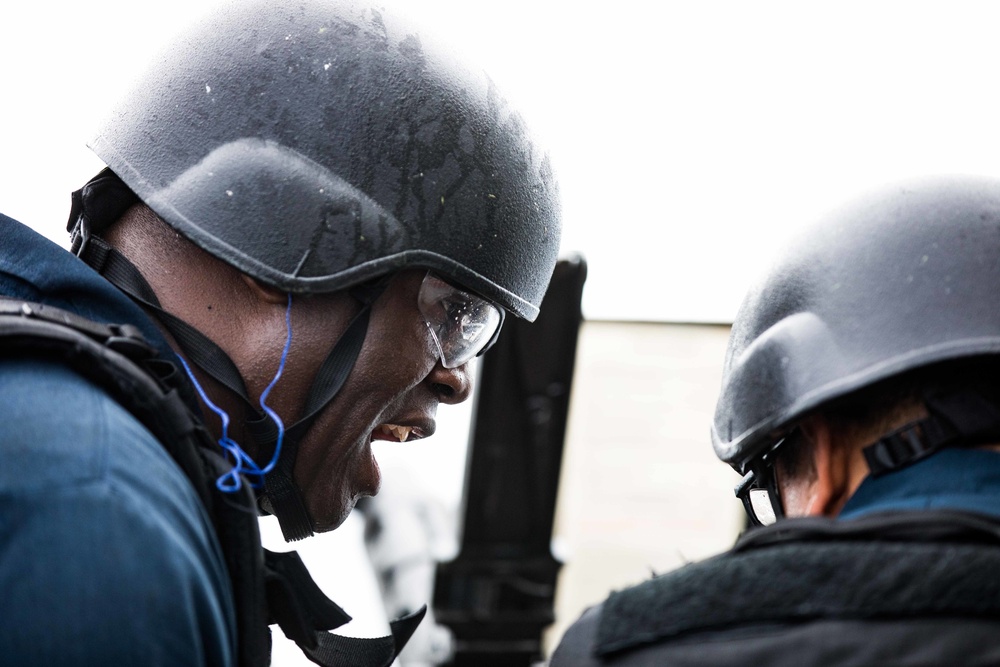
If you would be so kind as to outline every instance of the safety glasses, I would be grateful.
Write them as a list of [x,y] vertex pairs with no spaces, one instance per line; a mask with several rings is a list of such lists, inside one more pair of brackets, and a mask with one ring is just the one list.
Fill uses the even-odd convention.
[[774,471],[774,459],[779,448],[787,442],[789,435],[775,443],[754,465],[735,488],[735,495],[742,501],[745,510],[752,524],[759,526],[771,525],[784,516],[782,500],[781,500]]
[[504,311],[489,301],[454,286],[429,271],[421,284],[418,297],[418,305],[433,338],[445,368],[457,368],[490,348],[497,338],[504,319]]

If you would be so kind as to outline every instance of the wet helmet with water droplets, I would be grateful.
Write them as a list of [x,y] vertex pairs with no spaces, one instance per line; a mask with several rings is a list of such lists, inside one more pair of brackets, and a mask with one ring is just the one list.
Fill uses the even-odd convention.
[[293,292],[331,292],[410,266],[428,267],[523,318],[534,319],[557,257],[560,229],[557,189],[547,158],[532,141],[520,117],[511,110],[484,73],[464,71],[420,37],[376,10],[348,3],[309,2],[229,4],[178,40],[110,116],[90,146],[156,214],[200,247],[263,282]]

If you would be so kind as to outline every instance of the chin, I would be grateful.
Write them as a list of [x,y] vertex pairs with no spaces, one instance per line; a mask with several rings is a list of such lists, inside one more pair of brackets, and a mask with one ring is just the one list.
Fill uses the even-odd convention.
[[312,512],[314,527],[313,525],[314,532],[319,533],[329,532],[341,526],[353,510],[355,506],[356,500],[352,499],[338,508],[331,508],[321,514]]

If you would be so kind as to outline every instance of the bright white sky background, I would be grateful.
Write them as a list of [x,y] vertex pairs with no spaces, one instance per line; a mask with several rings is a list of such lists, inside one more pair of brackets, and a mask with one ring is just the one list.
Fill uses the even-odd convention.
[[[588,317],[681,321],[726,321],[732,318],[749,278],[775,243],[804,221],[865,188],[904,177],[933,173],[1000,173],[1000,36],[994,3],[949,1],[783,2],[767,1],[627,2],[392,0],[429,32],[492,75],[549,150],[562,186],[566,249],[585,252],[591,268],[585,304]],[[154,2],[90,0],[83,2],[15,2],[0,7],[0,209],[62,242],[69,194],[102,166],[84,145],[102,112],[104,98],[117,92],[172,31],[216,0]]]

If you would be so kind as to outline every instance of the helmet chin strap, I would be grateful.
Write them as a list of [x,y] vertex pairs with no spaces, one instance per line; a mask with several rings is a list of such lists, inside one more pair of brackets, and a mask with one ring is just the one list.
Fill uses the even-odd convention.
[[[375,284],[352,290],[352,294],[362,302],[362,308],[355,316],[320,368],[307,397],[304,416],[288,429],[282,449],[274,469],[265,477],[264,492],[260,496],[259,504],[261,509],[277,516],[285,540],[291,542],[313,535],[312,521],[307,509],[300,489],[294,482],[294,467],[299,443],[323,408],[336,396],[356,362],[366,336],[372,303],[385,288],[388,280],[382,279]],[[274,437],[269,440],[269,447],[274,448]]]
[[872,476],[877,477],[911,465],[947,447],[971,447],[1000,442],[1000,395],[990,387],[973,385],[968,387],[927,389],[923,393],[922,399],[929,413],[927,417],[908,423],[886,435],[862,450]]
[[[108,225],[95,226],[87,207],[95,190],[122,189],[131,194],[121,181],[106,169],[74,195],[72,227],[73,235],[73,251],[85,262],[132,299],[152,312],[172,335],[191,362],[238,397],[244,408],[244,423],[260,453],[273,455],[278,433],[274,421],[251,401],[241,374],[236,366],[224,351],[196,328],[162,308],[153,290],[139,271],[126,257],[96,235]],[[352,288],[351,293],[361,304],[361,308],[320,367],[307,395],[302,417],[286,431],[282,448],[275,466],[265,477],[263,490],[258,492],[259,509],[277,516],[285,540],[290,542],[312,536],[313,524],[300,489],[294,482],[294,469],[299,443],[318,415],[339,392],[355,364],[367,333],[371,306],[388,285],[389,275]],[[118,216],[139,199],[122,194],[114,199],[117,205],[110,215]],[[100,215],[97,220],[108,221],[107,215]]]

